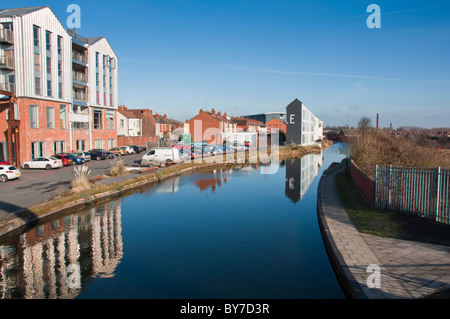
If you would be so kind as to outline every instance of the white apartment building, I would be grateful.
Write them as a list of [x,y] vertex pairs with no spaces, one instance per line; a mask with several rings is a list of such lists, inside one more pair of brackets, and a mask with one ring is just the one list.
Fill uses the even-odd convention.
[[[0,131],[8,131],[7,121],[14,120],[14,132],[0,135],[0,157],[15,162],[17,166],[22,162],[36,157],[74,150],[88,150],[92,148],[109,148],[116,145],[116,111],[118,107],[118,81],[117,58],[107,40],[103,37],[87,38],[81,37],[72,30],[66,30],[62,24],[48,6],[26,8],[0,9],[0,100],[5,101],[4,94],[15,94],[16,99],[13,107],[8,103],[0,103]],[[14,112],[14,118],[9,116]],[[11,149],[15,150],[11,156]]]

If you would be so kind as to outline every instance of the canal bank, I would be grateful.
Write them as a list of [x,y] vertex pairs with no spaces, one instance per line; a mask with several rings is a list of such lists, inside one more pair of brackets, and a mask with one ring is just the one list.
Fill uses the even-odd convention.
[[322,176],[319,183],[317,201],[318,217],[322,234],[330,260],[348,298],[357,299],[411,299],[434,298],[448,298],[450,286],[450,247],[414,241],[383,237],[360,233],[356,228],[344,209],[337,192],[335,180],[337,174],[343,173],[346,168],[342,167]]

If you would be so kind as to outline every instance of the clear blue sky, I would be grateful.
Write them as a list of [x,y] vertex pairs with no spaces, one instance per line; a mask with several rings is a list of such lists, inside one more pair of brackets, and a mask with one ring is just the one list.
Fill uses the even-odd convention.
[[[396,127],[408,125],[427,127],[450,127],[450,2],[446,0],[377,1],[343,0],[268,1],[262,0],[212,1],[189,0],[125,1],[17,1],[8,4],[15,7],[48,5],[65,26],[68,15],[66,9],[72,2],[81,6],[81,28],[77,31],[84,36],[106,36],[119,58],[119,103],[131,108],[148,108],[183,121],[195,115],[200,108],[215,109],[233,115],[241,115],[274,111],[285,111],[285,106],[297,97],[328,125],[354,125],[363,116],[369,116],[375,124],[376,114],[380,113],[380,126],[387,127],[391,123]],[[366,24],[367,6],[373,2],[381,7],[381,29],[369,29]]]

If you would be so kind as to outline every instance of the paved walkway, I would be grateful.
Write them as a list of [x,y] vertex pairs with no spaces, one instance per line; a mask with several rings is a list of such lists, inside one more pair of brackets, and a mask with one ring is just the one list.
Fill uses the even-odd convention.
[[[393,299],[438,298],[450,298],[450,247],[363,234],[358,231],[347,215],[339,199],[335,184],[335,177],[342,169],[321,178],[318,192],[318,211],[324,239],[331,259],[346,291],[350,298],[367,299]],[[378,281],[374,278],[377,273],[381,274]],[[379,266],[379,272],[375,271]]]

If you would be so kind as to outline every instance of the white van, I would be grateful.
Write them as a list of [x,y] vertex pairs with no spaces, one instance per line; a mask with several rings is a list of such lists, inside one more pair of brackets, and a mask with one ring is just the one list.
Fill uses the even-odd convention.
[[171,148],[167,147],[168,148],[154,148],[149,151],[142,157],[141,164],[144,165],[155,166],[159,166],[166,165],[171,162],[177,161],[181,160],[179,150],[175,148]]

